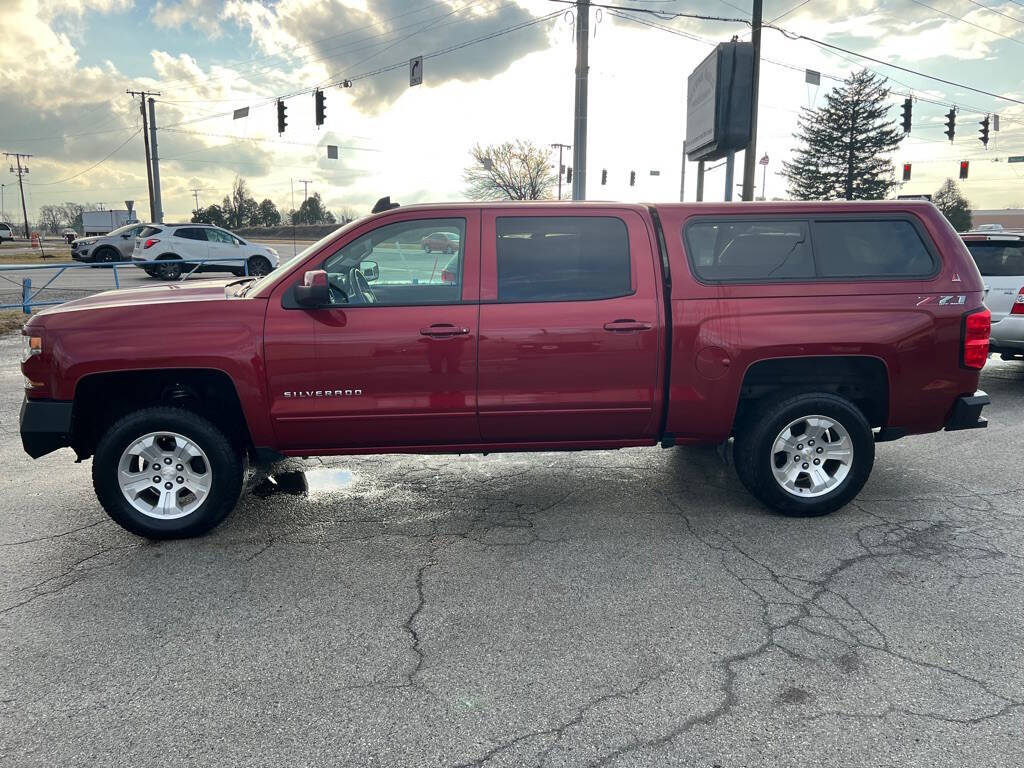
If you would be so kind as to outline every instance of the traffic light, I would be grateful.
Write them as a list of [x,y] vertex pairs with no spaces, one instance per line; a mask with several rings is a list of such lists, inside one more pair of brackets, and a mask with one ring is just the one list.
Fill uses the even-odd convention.
[[571,166],[567,168],[566,175],[566,183],[571,183],[572,181],[572,168]]
[[601,185],[606,185],[607,183],[607,171],[606,169],[602,169],[601,176]]
[[629,186],[635,186],[636,175],[635,171],[631,171],[630,174]]
[[964,160],[960,162],[959,179],[964,180],[968,178],[969,166],[969,161]]
[[315,122],[318,127],[323,125],[325,121],[325,93],[321,90],[318,89],[314,91],[315,103]]
[[902,178],[904,182],[911,181],[911,173],[912,165],[909,163],[903,163],[903,173]]
[[944,132],[951,142],[954,140],[955,130],[955,124],[956,114],[955,109],[951,108],[946,116],[946,131]]
[[279,134],[283,134],[287,125],[286,116],[286,107],[283,101],[279,99],[277,102],[277,121]]
[[909,134],[911,131],[912,99],[908,97],[904,101],[902,111],[902,126],[904,134]]
[[989,135],[990,117],[987,115],[980,123],[980,140],[986,148],[989,141]]

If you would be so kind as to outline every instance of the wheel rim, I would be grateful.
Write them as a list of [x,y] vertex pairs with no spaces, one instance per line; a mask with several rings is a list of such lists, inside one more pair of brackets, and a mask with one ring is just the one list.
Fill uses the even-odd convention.
[[155,519],[172,520],[191,514],[201,505],[209,494],[212,482],[212,469],[206,454],[196,442],[180,434],[171,432],[152,432],[135,439],[123,452],[118,465],[118,483],[125,498],[138,512]]
[[261,258],[256,258],[251,261],[249,267],[249,274],[252,276],[262,277],[269,273],[269,263]]
[[830,417],[819,415],[810,415],[793,420],[779,432],[772,446],[770,459],[774,478],[781,488],[793,496],[804,498],[820,497],[834,490],[846,479],[852,467],[854,455],[852,439],[845,427]]
[[163,278],[170,280],[176,279],[180,275],[181,269],[180,265],[174,264],[168,264],[160,267],[160,273]]

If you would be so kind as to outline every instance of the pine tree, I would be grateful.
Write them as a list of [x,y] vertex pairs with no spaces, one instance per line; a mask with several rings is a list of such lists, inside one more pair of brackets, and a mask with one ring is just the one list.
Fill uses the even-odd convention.
[[863,70],[853,74],[826,96],[824,105],[817,109],[803,108],[794,137],[799,143],[792,161],[783,163],[783,173],[789,181],[789,192],[795,198],[803,200],[822,199],[882,199],[896,186],[889,155],[898,145],[904,134],[896,126],[896,121],[888,119],[887,89],[883,78]]
[[955,181],[948,177],[933,198],[933,202],[946,217],[957,231],[961,232],[969,230],[972,225],[972,218],[969,201],[964,197]]

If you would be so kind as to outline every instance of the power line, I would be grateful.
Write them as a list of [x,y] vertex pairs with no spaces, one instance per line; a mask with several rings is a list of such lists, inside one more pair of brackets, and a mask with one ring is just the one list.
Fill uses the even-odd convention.
[[28,182],[29,186],[50,186],[67,182],[79,177],[92,170],[105,162],[140,134],[142,131],[136,130],[135,132],[100,160],[87,168],[66,178],[50,182],[40,183]]
[[[315,148],[322,148],[326,144],[319,143],[297,142],[285,140],[268,138],[240,136],[228,134],[222,134],[165,127],[160,130],[174,133],[216,138],[230,139],[236,142],[248,141]],[[337,145],[342,149],[373,152],[381,152],[379,149],[347,145]],[[213,150],[216,146],[205,148]]]
[[925,3],[920,0],[910,0],[915,4],[959,21],[981,30],[1024,46],[1024,42],[1016,38],[1001,33],[984,26],[972,22],[948,12],[934,7]]
[[973,0],[969,0],[967,1],[978,7],[1012,20],[1018,23],[1024,24],[1024,20],[1015,17],[998,10],[998,9],[987,6]]

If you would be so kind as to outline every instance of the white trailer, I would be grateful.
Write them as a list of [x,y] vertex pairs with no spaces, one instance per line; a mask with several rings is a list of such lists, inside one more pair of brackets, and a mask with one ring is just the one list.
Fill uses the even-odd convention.
[[132,211],[112,209],[99,211],[86,211],[82,213],[83,231],[84,236],[104,235],[118,228],[137,220]]

